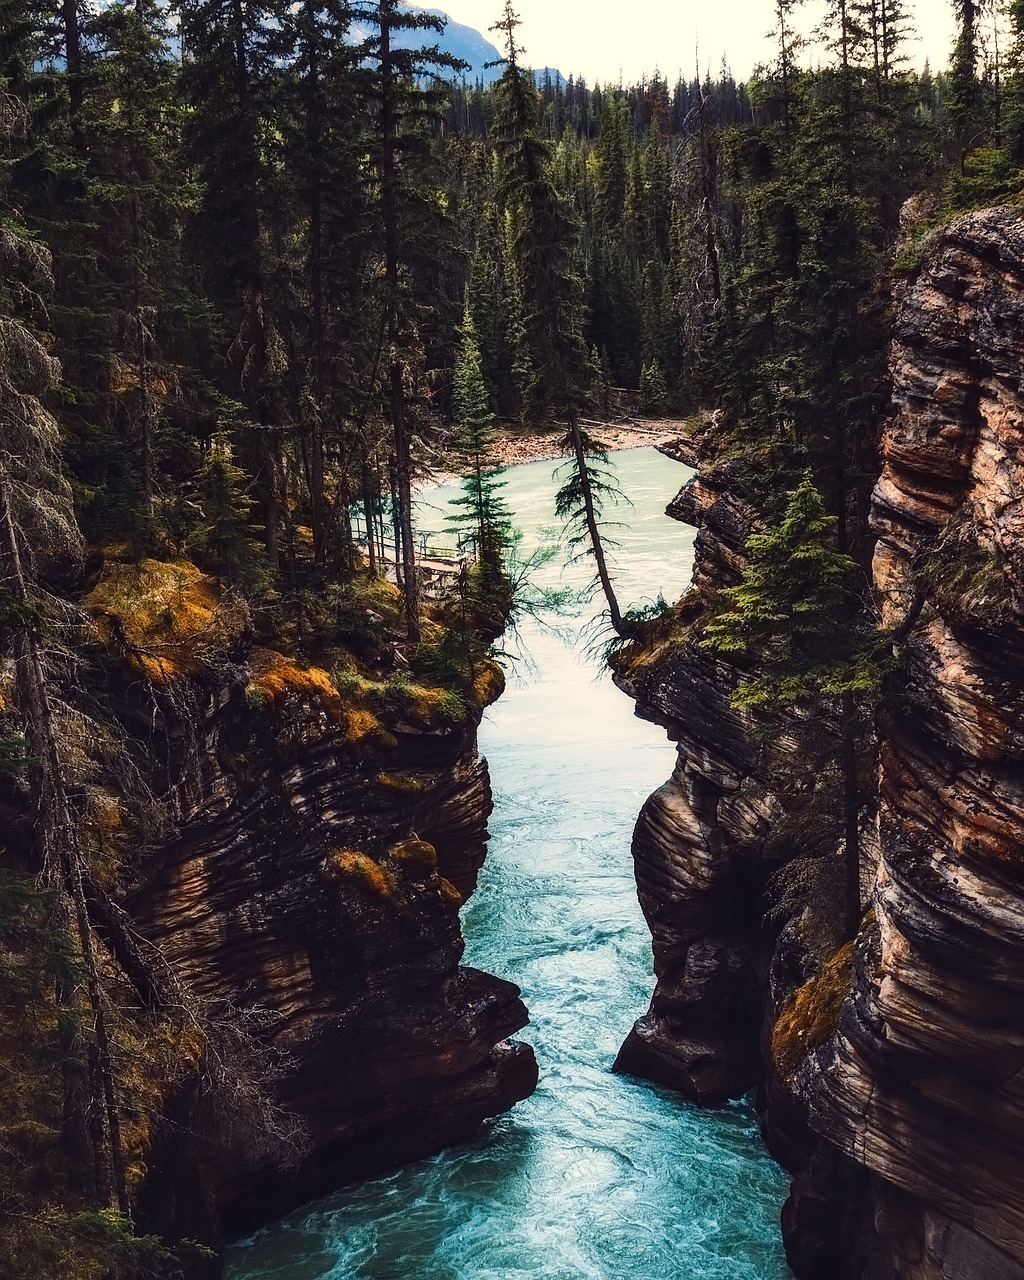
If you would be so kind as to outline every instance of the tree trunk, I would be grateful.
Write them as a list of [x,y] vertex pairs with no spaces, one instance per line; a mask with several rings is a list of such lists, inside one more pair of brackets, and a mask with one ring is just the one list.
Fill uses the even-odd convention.
[[377,577],[377,553],[375,541],[376,535],[375,500],[373,481],[369,460],[364,452],[361,471],[362,485],[362,497],[367,545],[368,565],[371,576]]
[[321,87],[315,44],[316,12],[312,0],[306,0],[306,19],[309,36],[305,85],[307,163],[311,176],[309,196],[309,272],[311,303],[311,358],[313,377],[313,405],[310,422],[310,503],[315,562],[322,565],[326,559],[327,523],[325,504],[325,482],[324,443],[325,381],[323,258],[323,213],[319,158],[322,154]]
[[395,70],[392,62],[390,39],[391,32],[388,5],[383,1],[377,5],[380,35],[381,113],[382,144],[381,161],[382,189],[385,235],[385,266],[387,283],[390,405],[395,450],[397,511],[396,522],[401,531],[403,573],[402,578],[408,640],[414,644],[420,641],[419,598],[411,508],[411,460],[409,435],[406,421],[402,363],[399,354],[400,337],[398,264],[399,260],[399,240],[395,161],[398,123],[395,93]]
[[842,697],[841,718],[843,794],[847,905],[847,932],[849,937],[855,937],[858,931],[861,917],[859,814],[860,805],[857,762],[856,710],[852,696],[847,694]]
[[73,150],[81,157],[85,152],[85,141],[81,126],[81,118],[84,101],[83,70],[78,0],[62,0],[61,14],[63,22],[68,91],[69,115]]
[[608,605],[611,622],[614,629],[620,636],[625,634],[622,617],[608,571],[594,505],[589,473],[576,414],[572,411],[569,424],[584,504],[586,522],[597,569],[598,577]]
[[[19,709],[25,735],[34,762],[32,779],[36,814],[36,841],[44,882],[56,892],[58,918],[77,938],[86,979],[86,989],[93,1030],[93,1043],[84,1045],[86,1072],[91,1084],[85,1126],[92,1135],[99,1199],[128,1216],[129,1206],[121,1140],[120,1122],[103,1000],[84,889],[81,852],[78,843],[76,819],[65,785],[47,686],[35,636],[25,627],[14,632],[14,650]],[[17,604],[25,606],[29,601],[18,540],[11,513],[6,484],[0,478],[0,562]],[[65,1075],[65,1114],[76,1133],[82,1131],[77,1084],[72,1067]],[[83,1040],[76,1019],[67,1019],[61,1033],[66,1047],[81,1059]],[[60,984],[57,994],[62,1007],[73,1008],[78,998],[72,986]]]

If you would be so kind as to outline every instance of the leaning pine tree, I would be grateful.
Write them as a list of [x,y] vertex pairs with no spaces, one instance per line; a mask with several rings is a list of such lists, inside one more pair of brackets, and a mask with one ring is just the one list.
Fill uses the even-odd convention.
[[599,481],[589,461],[596,456],[599,466],[608,459],[580,424],[580,406],[586,399],[591,367],[582,331],[583,285],[573,262],[580,228],[552,178],[550,148],[540,133],[538,97],[530,72],[517,65],[521,50],[514,39],[519,20],[508,0],[498,30],[504,33],[506,46],[505,70],[497,86],[497,110],[493,133],[500,174],[500,190],[513,230],[511,248],[522,287],[526,331],[524,336],[535,377],[535,397],[539,408],[565,416],[567,427],[562,446],[567,456],[566,477],[555,502],[572,533],[583,529],[614,630],[621,635],[626,628],[610,576],[600,529],[601,498],[615,488],[605,466]]

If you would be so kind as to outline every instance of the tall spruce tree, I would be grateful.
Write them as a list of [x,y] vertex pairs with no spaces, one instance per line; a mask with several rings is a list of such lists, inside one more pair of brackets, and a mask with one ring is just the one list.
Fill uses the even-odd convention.
[[310,0],[287,11],[280,33],[282,58],[289,62],[280,90],[284,125],[284,166],[290,180],[303,256],[302,278],[294,287],[288,324],[298,384],[291,389],[298,415],[298,444],[304,487],[308,494],[315,563],[325,565],[333,548],[335,570],[351,572],[352,541],[347,516],[352,490],[358,482],[364,448],[355,420],[360,416],[357,385],[373,379],[374,309],[367,306],[366,273],[372,239],[369,233],[366,186],[360,174],[366,138],[358,47],[350,39],[352,8],[343,0],[317,5]]
[[601,499],[609,490],[609,480],[593,481],[587,455],[604,460],[603,453],[580,423],[580,408],[586,397],[591,370],[582,328],[583,285],[574,260],[579,226],[550,176],[550,151],[538,128],[538,99],[531,73],[518,65],[519,48],[515,34],[520,22],[509,0],[499,26],[506,44],[505,69],[496,89],[498,104],[492,135],[501,170],[501,193],[514,229],[511,248],[516,258],[524,300],[525,327],[536,376],[538,405],[568,420],[562,449],[568,454],[567,477],[555,501],[560,515],[571,523],[583,523],[613,628],[621,634],[624,624],[609,572],[600,529]]
[[272,230],[280,243],[284,212],[275,201],[281,190],[272,180],[279,167],[282,132],[272,107],[283,72],[278,40],[285,14],[277,0],[181,0],[182,86],[190,110],[184,150],[202,185],[203,197],[193,223],[192,252],[204,289],[220,311],[223,329],[215,370],[223,392],[241,407],[236,417],[241,457],[257,482],[266,547],[272,563],[277,566],[282,518],[281,437],[288,423],[282,388],[289,363],[276,311]]
[[980,7],[976,0],[952,0],[957,20],[958,32],[948,76],[945,107],[946,129],[958,159],[969,149],[981,141],[984,131],[982,90],[978,75]]
[[438,206],[431,207],[430,148],[423,124],[439,107],[439,89],[422,89],[417,82],[432,71],[464,65],[432,46],[400,48],[394,35],[406,31],[438,32],[444,21],[430,14],[409,11],[396,0],[379,0],[378,4],[356,10],[376,31],[362,46],[361,53],[375,65],[371,90],[376,106],[375,156],[380,182],[380,212],[383,229],[384,314],[387,347],[386,402],[392,430],[395,465],[396,530],[401,546],[401,574],[408,640],[415,645],[420,640],[419,593],[412,510],[413,439],[408,385],[415,370],[415,300],[408,287],[417,256],[422,261],[424,240],[437,225]]
[[1010,160],[1017,165],[1024,165],[1024,0],[1011,0],[1008,9],[1011,42],[1007,60],[1007,73],[1004,80],[1004,101],[1002,119],[1002,130],[1004,142]]
[[772,713],[792,709],[833,715],[841,727],[836,751],[842,778],[848,909],[847,926],[851,937],[856,933],[861,913],[860,890],[859,789],[857,759],[858,699],[873,695],[879,678],[854,588],[856,563],[836,546],[837,518],[827,514],[809,471],[786,497],[785,511],[778,523],[747,539],[748,564],[738,585],[725,592],[729,607],[708,622],[702,644],[708,649],[729,659],[748,660],[756,666],[758,675],[741,679],[732,699],[734,705]]
[[494,415],[491,409],[473,322],[468,309],[461,328],[461,344],[453,379],[453,403],[457,457],[465,468],[461,496],[452,502],[457,512],[448,519],[458,533],[468,532],[479,566],[488,574],[501,575],[511,524],[510,511],[499,493],[505,482],[502,478],[504,466],[491,460],[490,451],[493,440]]
[[98,223],[97,248],[108,300],[109,356],[108,391],[101,416],[106,482],[92,506],[92,524],[105,523],[119,533],[128,531],[143,545],[155,528],[160,429],[166,402],[178,380],[164,349],[197,315],[199,309],[186,288],[181,267],[181,228],[188,200],[195,192],[175,170],[180,114],[176,100],[176,70],[169,56],[170,31],[165,10],[153,0],[120,0],[95,15],[92,35],[97,52],[83,122],[88,134]]
[[463,543],[469,540],[476,562],[462,586],[478,617],[495,620],[498,627],[509,609],[511,588],[506,561],[512,535],[512,514],[502,496],[504,467],[490,458],[494,420],[472,320],[467,310],[461,330],[461,344],[454,373],[453,400],[456,454],[464,470],[460,495],[452,501],[453,514],[447,520]]

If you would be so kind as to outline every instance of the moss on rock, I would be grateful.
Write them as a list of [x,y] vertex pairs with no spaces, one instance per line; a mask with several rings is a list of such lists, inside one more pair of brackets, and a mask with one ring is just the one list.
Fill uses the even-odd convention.
[[854,945],[851,940],[840,947],[815,975],[795,991],[783,1007],[773,1028],[771,1044],[772,1056],[779,1074],[788,1079],[807,1054],[824,1044],[836,1029],[842,1005],[851,987]]

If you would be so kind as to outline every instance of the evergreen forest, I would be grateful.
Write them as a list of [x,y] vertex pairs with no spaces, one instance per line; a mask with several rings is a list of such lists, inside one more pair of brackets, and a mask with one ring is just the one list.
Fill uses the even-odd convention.
[[[287,656],[299,684],[333,663],[342,686],[376,699],[374,715],[419,699],[443,717],[473,716],[493,693],[489,649],[515,606],[509,521],[488,447],[494,428],[559,427],[569,468],[558,511],[593,562],[619,637],[660,624],[620,609],[601,549],[601,497],[611,483],[587,424],[608,418],[623,390],[650,418],[702,418],[722,464],[743,457],[748,496],[763,518],[746,577],[724,600],[704,644],[739,661],[756,649],[761,671],[735,697],[750,708],[827,704],[842,724],[848,844],[857,845],[857,772],[883,662],[867,594],[866,510],[885,408],[893,294],[916,270],[927,235],[965,209],[1024,200],[1024,0],[954,0],[959,36],[947,68],[916,67],[905,0],[830,0],[813,58],[795,33],[800,0],[764,0],[775,56],[744,83],[727,71],[621,86],[537,78],[523,64],[513,7],[493,15],[506,62],[495,85],[472,85],[439,45],[441,21],[393,0],[114,0],[106,4],[0,0],[0,764],[5,849],[0,878],[0,1274],[24,1278],[174,1276],[204,1248],[151,1233],[141,1201],[149,1127],[174,1081],[193,1079],[195,1104],[286,1143],[289,1123],[264,1096],[276,1068],[259,1029],[204,1010],[142,948],[117,900],[132,854],[175,820],[167,789],[145,774],[145,717],[124,742],[106,721],[95,628],[157,687],[186,666],[175,628],[227,653],[243,632]],[[427,548],[412,516],[416,486],[440,470],[466,476],[454,537],[473,545],[476,564],[447,603],[423,599],[417,562]],[[143,638],[122,596],[158,599]]]

